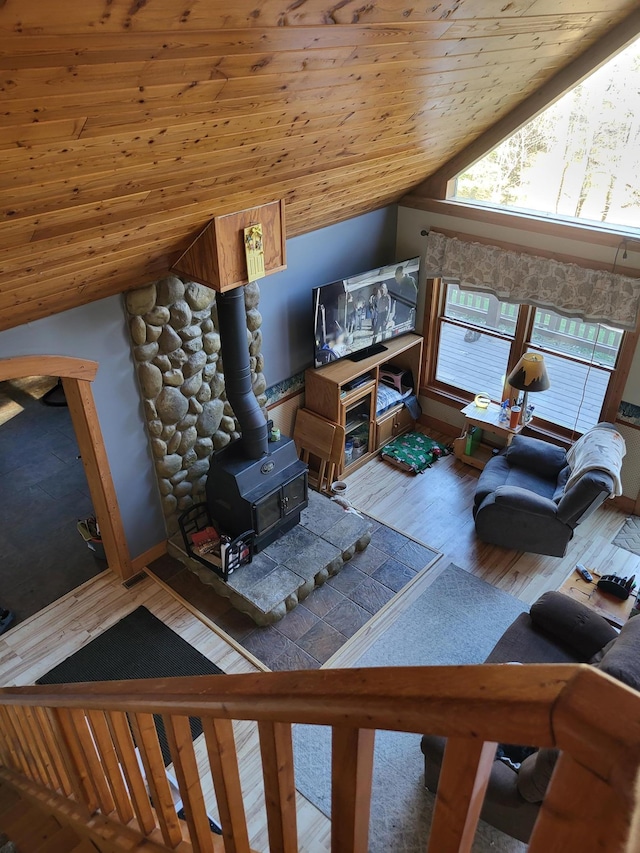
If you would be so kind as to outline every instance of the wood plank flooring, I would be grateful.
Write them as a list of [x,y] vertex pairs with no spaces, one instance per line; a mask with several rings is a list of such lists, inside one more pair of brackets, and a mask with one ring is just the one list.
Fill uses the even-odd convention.
[[[605,572],[621,571],[625,574],[640,573],[640,557],[610,544],[627,516],[608,501],[578,528],[564,558],[549,557],[513,551],[481,542],[476,537],[472,513],[473,497],[480,472],[450,456],[440,460],[423,474],[416,476],[403,473],[377,458],[348,477],[348,497],[357,508],[442,552],[444,563],[452,562],[527,603],[531,603],[546,590],[558,588],[571,573],[578,562]],[[452,437],[425,430],[433,438],[448,444]]]
[[[0,682],[1,686],[28,685],[142,604],[188,642],[229,674],[254,672],[259,668],[189,611],[164,588],[148,577],[127,591],[110,571],[105,571],[0,637]],[[261,764],[256,725],[248,721],[234,724],[251,845],[256,850],[268,849]],[[314,853],[324,853],[330,849],[330,821],[302,796],[298,794],[298,817],[300,838],[311,840],[299,848]],[[205,799],[213,816],[217,816],[212,781],[209,773],[204,740],[202,735],[195,743]]]
[[[350,666],[395,620],[398,616],[451,562],[529,603],[546,590],[558,588],[579,561],[596,569],[640,574],[640,558],[610,544],[625,520],[625,514],[607,504],[579,528],[564,559],[517,553],[478,542],[475,536],[471,508],[478,472],[449,456],[418,477],[405,474],[376,459],[349,476],[348,496],[359,509],[444,553],[432,567],[418,574],[404,592],[390,602],[323,666],[332,668]],[[228,673],[252,672],[259,668],[251,660],[176,600],[168,589],[148,577],[127,591],[110,572],[104,572],[0,637],[0,685],[28,685],[141,604]],[[235,728],[252,848],[268,849],[259,747],[254,723],[238,723]],[[330,821],[311,804],[298,795],[300,850],[321,853],[330,849]],[[214,797],[203,744],[196,742],[197,759],[203,775],[207,804],[215,816]],[[431,431],[432,437],[448,440]]]

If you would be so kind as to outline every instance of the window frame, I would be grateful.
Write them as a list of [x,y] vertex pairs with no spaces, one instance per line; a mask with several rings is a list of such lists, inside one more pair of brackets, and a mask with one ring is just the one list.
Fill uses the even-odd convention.
[[[425,337],[420,394],[450,406],[461,407],[474,400],[474,394],[436,379],[437,363],[440,344],[440,335],[443,322],[466,328],[476,328],[484,334],[497,337],[504,341],[505,336],[490,329],[444,316],[448,281],[440,278],[432,278],[427,280],[423,333]],[[631,332],[623,330],[622,337],[615,364],[612,368],[597,366],[611,373],[598,421],[615,422],[638,339],[638,330]],[[522,355],[529,350],[545,353],[546,349],[532,342],[536,306],[521,303],[517,308],[515,331],[512,340],[505,375],[509,375]],[[568,428],[537,417],[527,430],[531,432],[567,441],[582,430]],[[549,350],[550,354],[572,361],[585,363],[584,359]]]

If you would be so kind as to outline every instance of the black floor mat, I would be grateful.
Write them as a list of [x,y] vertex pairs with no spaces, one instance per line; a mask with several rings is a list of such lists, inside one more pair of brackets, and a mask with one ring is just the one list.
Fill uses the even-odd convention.
[[[37,680],[38,684],[54,684],[176,677],[223,674],[223,671],[158,619],[144,607],[141,606]],[[154,714],[160,744],[166,766],[172,761],[162,719]],[[200,719],[189,718],[193,740],[202,733]]]

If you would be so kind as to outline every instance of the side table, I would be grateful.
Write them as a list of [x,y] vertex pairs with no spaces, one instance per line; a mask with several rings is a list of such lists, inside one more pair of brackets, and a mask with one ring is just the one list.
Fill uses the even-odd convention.
[[515,429],[511,429],[507,424],[500,422],[499,418],[500,412],[500,406],[491,402],[487,408],[479,408],[472,402],[461,410],[465,418],[465,422],[462,435],[453,442],[455,456],[462,461],[478,469],[483,469],[493,453],[493,448],[485,444],[480,443],[474,449],[472,455],[466,454],[466,445],[469,428],[475,426],[486,432],[505,439],[508,446],[514,437],[523,430],[523,425],[519,424]]
[[587,582],[575,571],[558,590],[603,616],[614,627],[621,628],[627,621],[635,599],[633,594],[623,601],[601,592],[596,586],[597,580],[597,575],[592,583]]

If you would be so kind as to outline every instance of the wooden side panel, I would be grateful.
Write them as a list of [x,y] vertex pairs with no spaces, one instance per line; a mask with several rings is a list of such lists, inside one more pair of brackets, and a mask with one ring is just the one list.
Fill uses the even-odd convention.
[[86,381],[76,381],[65,379],[63,383],[68,406],[75,430],[78,443],[109,566],[114,571],[125,580],[132,576],[133,572],[120,512],[96,410],[90,383]]

